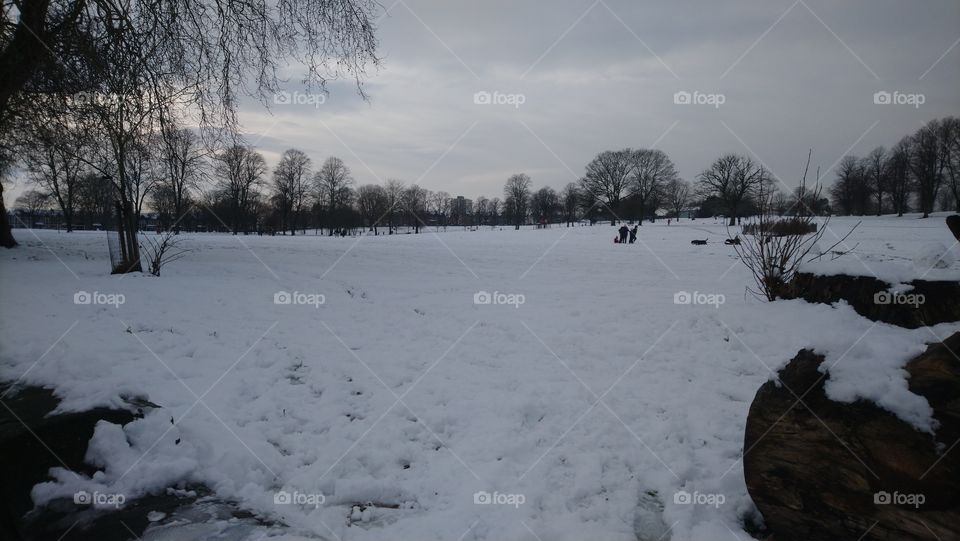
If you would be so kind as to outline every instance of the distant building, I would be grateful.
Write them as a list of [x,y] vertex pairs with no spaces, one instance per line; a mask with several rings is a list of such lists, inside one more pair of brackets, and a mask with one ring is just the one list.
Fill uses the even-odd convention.
[[451,224],[463,226],[471,225],[473,212],[473,203],[471,199],[466,198],[463,196],[458,196],[452,200],[450,214],[451,212]]

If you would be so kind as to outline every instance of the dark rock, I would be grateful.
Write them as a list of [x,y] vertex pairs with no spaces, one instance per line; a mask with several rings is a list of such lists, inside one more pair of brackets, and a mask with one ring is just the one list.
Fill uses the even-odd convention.
[[135,419],[135,415],[129,411],[100,408],[82,412],[48,415],[60,402],[49,389],[30,387],[11,390],[5,386],[3,402],[4,408],[0,409],[0,469],[3,481],[0,485],[3,504],[0,519],[0,532],[8,539],[19,539],[19,519],[34,507],[30,494],[33,485],[48,479],[49,468],[58,467],[89,475],[96,470],[84,462],[87,446],[97,422],[104,420],[118,424],[125,424]]
[[923,295],[923,302],[918,304],[902,302],[883,302],[891,297],[881,295],[892,286],[886,282],[869,276],[819,275],[807,273],[797,273],[789,285],[786,298],[798,298],[817,303],[834,303],[844,299],[859,314],[869,319],[909,328],[916,328],[945,322],[960,321],[960,281],[935,281],[915,280],[909,283],[914,287],[908,294],[913,295]]
[[960,241],[960,215],[951,215],[946,218],[946,223],[948,227],[957,240]]
[[[928,399],[938,425],[935,436],[919,430],[870,402],[838,403],[826,398],[824,387],[826,376],[817,369],[825,358],[804,349],[779,373],[779,381],[762,385],[749,409],[744,444],[744,473],[749,492],[775,541],[960,539],[960,448],[952,449],[960,437],[960,360],[952,353],[960,351],[960,332],[941,343],[933,345],[906,365],[911,391]],[[895,499],[901,503],[883,504],[885,498]],[[922,503],[913,495],[922,495]]]

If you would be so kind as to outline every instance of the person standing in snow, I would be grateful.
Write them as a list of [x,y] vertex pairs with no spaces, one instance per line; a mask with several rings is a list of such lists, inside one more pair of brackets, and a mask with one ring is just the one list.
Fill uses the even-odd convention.
[[629,243],[632,244],[637,240],[638,229],[639,225],[635,225],[629,232]]
[[629,232],[629,228],[625,225],[622,225],[619,229],[619,243],[622,244],[626,243]]

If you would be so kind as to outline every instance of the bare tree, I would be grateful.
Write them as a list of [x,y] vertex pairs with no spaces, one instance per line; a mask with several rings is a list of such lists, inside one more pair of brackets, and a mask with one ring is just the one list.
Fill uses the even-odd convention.
[[837,169],[837,178],[830,191],[834,206],[841,214],[852,215],[863,215],[868,213],[872,193],[864,161],[853,155],[847,155],[842,158]]
[[509,215],[517,231],[526,220],[528,212],[531,187],[532,181],[528,175],[521,173],[512,175],[506,182],[504,188],[505,207],[509,208]]
[[498,226],[500,223],[500,218],[503,206],[501,200],[495,196],[494,198],[490,200],[489,207],[489,212],[491,220],[491,226],[494,227]]
[[629,158],[632,166],[629,178],[629,188],[630,194],[638,203],[639,211],[638,222],[641,226],[645,217],[646,207],[659,197],[662,191],[667,184],[679,178],[674,165],[665,152],[657,149],[639,149],[630,152]]
[[310,158],[300,150],[294,149],[288,149],[283,154],[273,172],[273,188],[277,210],[280,214],[282,230],[289,230],[291,235],[295,235],[296,225],[296,219],[302,208],[308,192],[308,181],[310,173]]
[[952,200],[954,211],[960,213],[960,118],[956,117],[947,117],[942,120],[942,133],[944,149],[946,156],[945,162],[947,174],[947,187],[950,193]]
[[49,207],[50,198],[49,194],[35,189],[31,189],[20,195],[15,201],[14,208],[28,215],[30,222],[28,227],[37,228],[37,217],[41,212]]
[[[197,189],[206,169],[208,152],[201,146],[199,137],[194,131],[180,127],[170,117],[161,119],[159,134],[160,139],[158,152],[163,174],[158,182],[160,197],[166,198],[170,208],[170,217],[174,233],[179,234],[181,227],[181,220],[185,217],[192,190]],[[164,226],[169,228],[171,223]]]
[[80,156],[86,151],[84,134],[74,127],[65,126],[57,122],[45,122],[47,116],[38,113],[37,122],[31,122],[32,125],[21,132],[27,138],[21,145],[21,158],[28,170],[34,183],[53,198],[59,207],[62,214],[66,231],[73,231],[74,221],[75,201],[80,179],[86,168]]
[[887,152],[882,146],[874,149],[864,158],[865,162],[865,171],[869,187],[875,199],[876,209],[876,216],[882,216],[884,197],[887,191],[889,182],[888,177],[888,169]]
[[402,198],[402,204],[405,210],[409,215],[414,228],[415,233],[419,233],[421,226],[426,226],[425,216],[426,217],[429,195],[428,191],[416,184],[413,184],[404,190]]
[[556,214],[560,208],[560,200],[555,190],[549,186],[545,186],[534,192],[530,199],[530,205],[531,213],[536,223],[546,225],[552,223]]
[[358,187],[356,200],[361,216],[366,222],[370,230],[378,235],[378,227],[381,221],[385,216],[389,209],[388,197],[385,189],[378,185],[371,184]]
[[232,118],[238,91],[248,90],[262,98],[277,90],[279,69],[292,63],[304,64],[306,83],[323,86],[329,79],[352,77],[358,82],[368,64],[377,64],[374,14],[383,8],[371,0],[257,0],[210,4],[200,0],[169,0],[162,3],[132,0],[122,2],[75,0],[5,0],[3,4],[4,29],[0,37],[0,124],[24,106],[18,100],[30,86],[62,87],[100,80],[117,70],[124,59],[110,55],[108,51],[124,51],[130,60],[142,66],[143,77],[153,85],[190,89],[183,99],[195,105],[204,119]]
[[318,199],[325,208],[328,222],[329,235],[333,236],[337,210],[346,206],[350,187],[354,184],[354,180],[349,169],[342,160],[336,157],[329,157],[313,177],[313,185],[318,195]]
[[690,202],[691,187],[689,183],[679,178],[674,178],[666,184],[665,191],[668,205],[673,212],[676,220],[679,221],[683,210],[687,207]]
[[236,235],[240,230],[247,231],[247,219],[254,214],[254,204],[257,198],[259,188],[263,183],[263,179],[267,169],[265,160],[262,155],[250,147],[239,144],[235,144],[217,155],[215,169],[218,180],[218,187],[220,195],[225,199],[229,207],[232,233]]
[[564,187],[559,196],[562,204],[564,215],[564,220],[569,228],[577,219],[577,213],[580,202],[580,191],[575,183],[571,182]]
[[[434,214],[437,220],[437,227],[443,226],[446,229],[451,210],[451,198],[450,194],[444,191],[439,191],[431,194],[429,203],[431,212]],[[480,204],[479,198],[476,204]]]
[[934,119],[917,131],[911,138],[913,150],[909,164],[912,176],[916,185],[919,205],[924,218],[928,217],[930,212],[933,212],[937,196],[943,182],[943,173],[946,166],[946,154],[942,136],[940,122]]
[[[770,185],[761,181],[754,196],[758,212],[758,220],[750,229],[751,234],[745,234],[740,243],[733,245],[740,259],[750,271],[757,289],[749,289],[754,293],[772,301],[784,295],[790,282],[801,264],[806,261],[826,231],[827,217],[822,227],[818,227],[813,212],[789,218],[785,222],[772,216],[771,208],[775,191],[770,191]],[[810,153],[799,185],[806,188],[806,179],[810,161]],[[814,199],[819,199],[821,187],[816,186],[809,192]]]
[[729,154],[716,159],[712,165],[698,176],[698,192],[705,197],[713,196],[718,198],[724,205],[730,226],[736,225],[740,206],[758,191],[762,186],[767,175],[763,167],[755,163],[750,157],[734,154]]
[[402,181],[395,179],[387,179],[385,189],[387,195],[388,205],[387,215],[390,234],[395,232],[397,225],[396,220],[397,215],[401,212],[405,187]]
[[621,204],[621,200],[629,188],[631,180],[630,175],[634,166],[631,159],[632,150],[627,149],[616,151],[604,151],[597,155],[586,167],[586,174],[580,181],[581,188],[603,204],[611,214],[611,225],[615,225]]
[[904,137],[891,149],[888,161],[888,172],[890,199],[893,205],[893,209],[901,218],[904,213],[909,211],[909,201],[911,188],[910,177],[910,166],[913,150],[910,137]]

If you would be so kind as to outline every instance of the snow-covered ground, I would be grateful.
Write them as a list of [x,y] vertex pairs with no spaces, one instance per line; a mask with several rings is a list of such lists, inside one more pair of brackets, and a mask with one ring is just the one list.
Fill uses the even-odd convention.
[[[104,233],[17,232],[22,248],[0,252],[0,379],[54,386],[66,410],[120,402],[119,395],[141,395],[163,407],[124,427],[99,424],[87,457],[103,469],[92,479],[53,469],[54,481],[34,488],[38,503],[77,492],[122,493],[128,499],[183,482],[200,482],[254,512],[287,525],[287,535],[327,539],[467,540],[658,539],[690,540],[747,538],[740,520],[752,511],[740,465],[745,417],[756,390],[804,346],[827,354],[830,394],[840,400],[868,396],[920,427],[930,427],[929,406],[908,391],[901,366],[928,343],[960,329],[956,323],[909,330],[863,319],[847,306],[812,305],[801,301],[762,302],[745,293],[749,275],[724,240],[727,228],[711,220],[643,225],[637,245],[615,245],[610,225],[539,230],[450,231],[415,235],[343,238],[187,235],[188,256],[164,269],[163,276],[109,276]],[[923,220],[912,217],[867,218],[849,240],[849,266],[907,268],[924,243],[952,243],[941,216]],[[960,279],[960,262],[935,271],[937,278]],[[858,220],[837,217],[829,227],[840,236]],[[479,292],[490,292],[493,304],[474,303]],[[709,238],[707,246],[691,246],[694,238]]]

